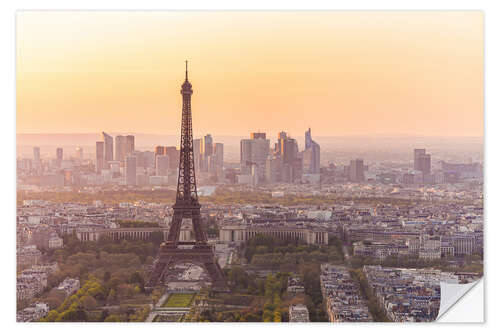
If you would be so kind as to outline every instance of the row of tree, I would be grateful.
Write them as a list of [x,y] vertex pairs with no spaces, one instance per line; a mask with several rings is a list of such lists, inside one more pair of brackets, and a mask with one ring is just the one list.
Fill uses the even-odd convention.
[[251,263],[256,265],[271,266],[275,267],[283,264],[294,265],[298,265],[302,262],[318,262],[322,263],[331,262],[339,263],[343,261],[342,246],[340,240],[335,237],[330,237],[331,242],[328,246],[308,245],[302,241],[297,239],[292,239],[284,240],[268,235],[261,234],[255,236],[247,242],[244,246],[243,254],[246,260]]
[[370,312],[375,322],[388,322],[390,321],[382,307],[378,304],[376,297],[365,276],[362,269],[350,269],[350,274],[353,279],[360,285],[360,290],[362,295],[367,301],[367,305]]

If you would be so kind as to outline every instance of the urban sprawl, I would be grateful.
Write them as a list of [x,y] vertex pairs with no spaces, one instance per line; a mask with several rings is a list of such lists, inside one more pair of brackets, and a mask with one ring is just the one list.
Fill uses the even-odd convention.
[[[194,264],[177,265],[165,284],[148,293],[143,286],[153,267],[158,246],[167,236],[172,218],[179,164],[179,148],[159,145],[150,151],[136,151],[134,135],[111,136],[103,132],[89,159],[80,146],[68,157],[59,147],[52,156],[42,158],[40,147],[33,147],[33,157],[17,159],[17,279],[18,321],[329,321],[333,322],[368,321],[434,321],[439,313],[441,283],[457,284],[472,282],[483,275],[483,185],[482,162],[469,160],[465,163],[432,160],[427,149],[413,149],[411,162],[389,163],[354,158],[348,164],[320,163],[320,145],[313,140],[310,128],[305,133],[304,150],[300,151],[296,140],[283,131],[273,145],[265,133],[252,133],[240,142],[240,163],[224,162],[224,144],[215,142],[210,134],[192,141],[203,227],[231,288],[231,293],[213,293],[206,272]],[[187,220],[181,227],[180,241],[194,241],[192,227]]]

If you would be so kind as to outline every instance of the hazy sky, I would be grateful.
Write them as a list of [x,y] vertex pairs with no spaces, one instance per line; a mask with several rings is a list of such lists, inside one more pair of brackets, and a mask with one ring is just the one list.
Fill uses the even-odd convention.
[[189,59],[189,76],[194,92],[192,99],[194,130],[196,136],[206,133],[244,135],[260,129],[272,137],[282,130],[301,137],[309,125],[315,135],[399,134],[451,136],[482,136],[483,130],[483,14],[479,12],[19,12],[17,18],[17,133],[123,132],[173,134],[180,132],[181,101],[180,88],[184,78],[184,60]]

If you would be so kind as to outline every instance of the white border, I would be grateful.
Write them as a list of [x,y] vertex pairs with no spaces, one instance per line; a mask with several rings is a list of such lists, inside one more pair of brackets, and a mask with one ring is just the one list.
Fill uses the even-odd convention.
[[[493,309],[491,318],[487,309],[494,308],[493,304],[486,306],[486,325],[428,324],[391,324],[298,325],[285,325],[246,324],[174,325],[123,324],[118,327],[105,326],[101,324],[24,325],[15,323],[15,274],[15,191],[15,39],[15,11],[21,9],[32,9],[77,10],[82,9],[105,10],[203,9],[214,10],[220,9],[255,10],[297,9],[304,10],[322,9],[345,10],[483,10],[485,14],[485,37],[486,41],[485,58],[485,97],[487,101],[485,105],[485,172],[485,212],[486,216],[485,247],[485,258],[487,262],[490,253],[497,253],[496,242],[488,240],[499,234],[498,212],[493,209],[496,200],[498,200],[499,176],[498,150],[495,143],[500,141],[498,128],[499,121],[498,86],[499,68],[498,59],[500,59],[498,31],[500,31],[500,18],[498,12],[498,1],[440,1],[436,0],[404,1],[358,1],[354,0],[338,2],[309,0],[305,1],[273,1],[269,0],[239,1],[222,0],[202,1],[154,1],[146,0],[136,1],[124,0],[115,2],[98,0],[75,1],[54,0],[38,1],[4,1],[2,5],[1,16],[2,66],[1,74],[2,110],[1,133],[2,151],[6,158],[1,165],[2,185],[1,196],[3,224],[2,241],[4,253],[4,267],[9,268],[0,274],[3,290],[1,315],[5,331],[45,330],[56,331],[64,330],[85,331],[89,329],[118,329],[132,332],[138,329],[161,330],[182,329],[183,332],[193,330],[214,331],[232,331],[236,329],[243,331],[284,329],[292,331],[313,329],[326,330],[362,330],[379,331],[404,330],[414,331],[451,329],[461,331],[467,331],[490,327],[498,316]],[[498,295],[498,283],[488,283],[488,281],[497,281],[498,264],[485,266],[488,301]]]

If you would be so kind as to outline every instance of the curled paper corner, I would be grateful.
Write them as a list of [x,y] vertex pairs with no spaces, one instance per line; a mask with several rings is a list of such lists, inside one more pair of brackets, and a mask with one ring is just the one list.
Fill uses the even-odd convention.
[[484,283],[483,278],[471,283],[463,284],[452,284],[444,282],[440,282],[441,294],[440,309],[436,321],[439,322],[475,322],[480,323],[484,321],[483,305],[484,303],[484,291],[483,287]]

